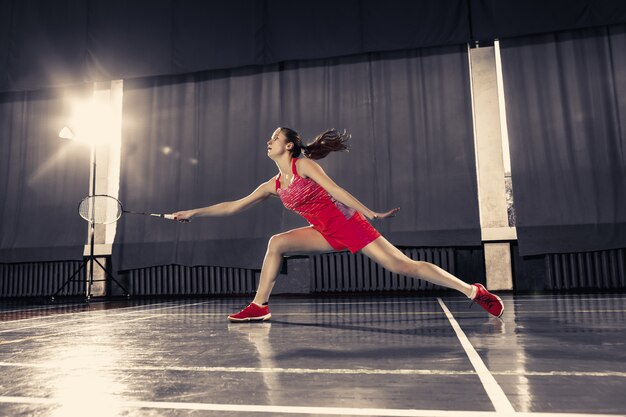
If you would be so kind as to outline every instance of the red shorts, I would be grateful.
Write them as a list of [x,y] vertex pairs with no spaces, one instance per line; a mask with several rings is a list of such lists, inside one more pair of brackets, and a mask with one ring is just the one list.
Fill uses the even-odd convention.
[[356,212],[350,219],[346,219],[338,215],[338,221],[329,223],[323,228],[313,225],[314,229],[320,232],[323,236],[334,249],[338,251],[347,249],[352,253],[356,253],[381,235],[360,213]]

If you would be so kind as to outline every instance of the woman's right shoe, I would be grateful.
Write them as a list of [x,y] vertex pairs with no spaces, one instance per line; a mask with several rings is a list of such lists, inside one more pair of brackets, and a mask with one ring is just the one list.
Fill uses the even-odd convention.
[[472,284],[476,289],[476,293],[472,301],[475,302],[483,308],[492,315],[498,318],[502,316],[504,310],[504,306],[501,299],[497,296],[491,293],[481,284]]

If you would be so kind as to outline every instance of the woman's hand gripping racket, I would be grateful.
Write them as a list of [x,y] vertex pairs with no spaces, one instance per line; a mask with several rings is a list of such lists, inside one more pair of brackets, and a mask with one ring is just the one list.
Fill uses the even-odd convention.
[[[119,200],[109,195],[95,195],[86,197],[80,202],[78,209],[80,216],[84,219],[92,223],[99,224],[107,224],[115,222],[125,213],[151,216],[174,220],[174,214],[166,214],[139,212],[125,210]],[[188,219],[178,221],[188,222]]]

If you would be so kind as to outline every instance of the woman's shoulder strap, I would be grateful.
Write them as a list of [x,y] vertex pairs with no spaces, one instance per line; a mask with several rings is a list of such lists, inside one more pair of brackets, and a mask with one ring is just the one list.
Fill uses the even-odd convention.
[[280,178],[281,174],[279,172],[278,174],[275,178],[275,185],[277,191],[280,187]]
[[299,176],[297,172],[296,163],[298,159],[299,158],[293,158],[292,161],[292,172],[294,175],[294,176],[298,175]]

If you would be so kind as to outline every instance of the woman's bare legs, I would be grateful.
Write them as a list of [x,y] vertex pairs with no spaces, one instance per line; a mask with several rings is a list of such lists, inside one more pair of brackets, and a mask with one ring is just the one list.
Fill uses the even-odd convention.
[[389,242],[385,238],[381,236],[362,249],[362,253],[376,262],[389,271],[403,275],[422,279],[441,286],[458,290],[469,297],[472,293],[472,286],[466,283],[444,270],[437,266],[427,262],[416,261],[409,258]]
[[321,234],[310,226],[308,226],[272,236],[268,243],[268,247],[261,270],[259,285],[253,303],[261,305],[267,302],[282,264],[284,254],[288,253],[297,252],[316,253],[334,250]]

